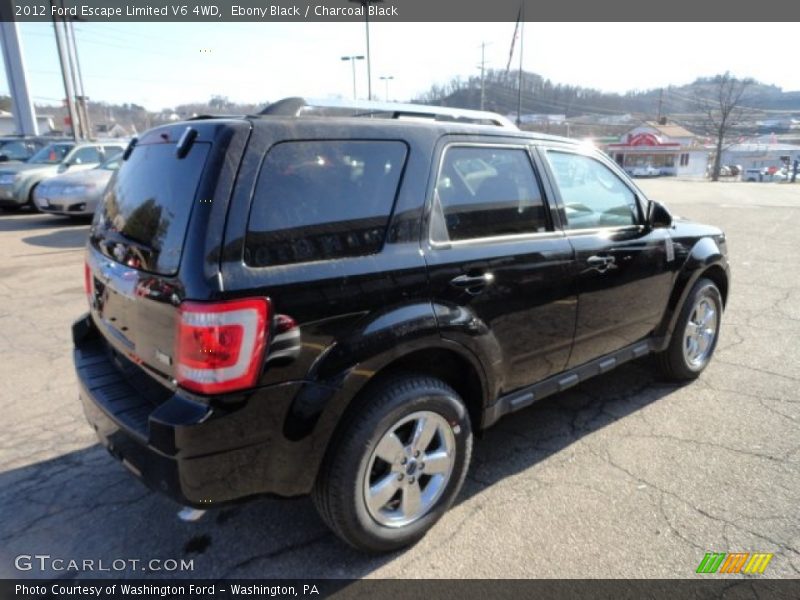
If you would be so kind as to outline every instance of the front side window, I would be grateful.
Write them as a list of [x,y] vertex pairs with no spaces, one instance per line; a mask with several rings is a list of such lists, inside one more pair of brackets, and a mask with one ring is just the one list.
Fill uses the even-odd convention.
[[455,241],[500,236],[543,232],[548,229],[543,198],[527,150],[520,148],[475,147],[452,147],[446,151],[438,177],[435,192],[441,212],[442,223],[434,223],[432,236],[435,241]]
[[591,157],[579,154],[549,150],[547,156],[565,208],[568,229],[588,229],[606,227],[619,227],[635,225],[638,221],[638,210],[636,197],[632,190],[610,169],[599,161]]
[[253,199],[245,245],[245,262],[251,266],[262,267],[374,254],[382,248],[407,152],[406,144],[398,141],[323,141],[282,142],[270,149],[260,172]]

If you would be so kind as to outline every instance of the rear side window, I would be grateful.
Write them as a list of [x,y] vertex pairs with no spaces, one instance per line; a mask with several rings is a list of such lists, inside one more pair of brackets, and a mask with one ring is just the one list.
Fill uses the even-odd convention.
[[306,141],[281,143],[271,148],[263,164],[254,193],[245,246],[245,261],[248,265],[260,267],[373,254],[379,251],[382,246],[407,153],[406,144],[396,141]]
[[76,150],[70,160],[73,164],[79,165],[82,164],[87,164],[98,163],[103,160],[97,147],[93,146],[88,146]]
[[436,194],[444,223],[434,223],[432,236],[435,241],[456,241],[506,235],[516,235],[547,231],[547,222],[542,194],[527,151],[521,148],[469,147],[451,147],[446,151],[436,185]]
[[210,147],[209,143],[195,142],[185,158],[176,158],[175,143],[151,144],[139,144],[111,179],[102,203],[96,213],[90,236],[92,243],[106,255],[131,267],[164,275],[172,275],[177,273],[192,207]]
[[125,149],[119,146],[113,145],[107,145],[102,147],[105,155],[106,160],[119,154]]

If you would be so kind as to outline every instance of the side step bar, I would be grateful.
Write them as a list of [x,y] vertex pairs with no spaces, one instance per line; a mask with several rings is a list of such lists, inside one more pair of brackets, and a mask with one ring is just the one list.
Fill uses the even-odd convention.
[[540,382],[500,397],[495,404],[487,408],[484,421],[484,427],[488,427],[494,424],[503,416],[529,406],[539,400],[572,387],[597,375],[605,373],[622,364],[649,354],[655,350],[657,345],[657,340],[649,339],[628,346],[577,367],[550,377]]

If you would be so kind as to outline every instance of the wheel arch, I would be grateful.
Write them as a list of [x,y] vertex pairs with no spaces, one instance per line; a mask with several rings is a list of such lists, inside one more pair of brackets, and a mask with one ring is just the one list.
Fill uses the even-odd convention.
[[683,306],[693,286],[700,278],[705,277],[713,281],[719,290],[722,297],[723,307],[727,306],[730,282],[730,273],[726,256],[713,238],[704,237],[695,244],[682,268],[676,277],[666,310],[661,322],[655,333],[655,338],[660,341],[657,345],[659,350],[666,349]]
[[368,400],[370,392],[387,379],[402,373],[413,373],[437,377],[452,387],[464,399],[474,432],[478,432],[482,427],[485,407],[488,400],[488,385],[482,365],[470,351],[457,343],[439,338],[428,338],[427,342],[411,345],[402,353],[376,357],[353,367],[344,375],[340,388],[332,392],[324,412],[317,423],[313,434],[317,449],[313,454],[315,464],[309,466],[316,475],[324,457],[335,438],[346,426],[350,419]]

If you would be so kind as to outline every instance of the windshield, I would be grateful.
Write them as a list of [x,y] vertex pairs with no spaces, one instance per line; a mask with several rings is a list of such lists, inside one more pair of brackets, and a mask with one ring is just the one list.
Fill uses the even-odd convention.
[[30,158],[29,163],[36,164],[57,164],[61,162],[67,154],[73,147],[73,144],[50,144],[40,150]]

